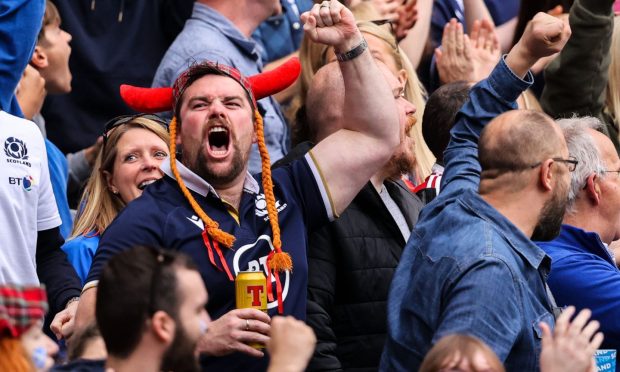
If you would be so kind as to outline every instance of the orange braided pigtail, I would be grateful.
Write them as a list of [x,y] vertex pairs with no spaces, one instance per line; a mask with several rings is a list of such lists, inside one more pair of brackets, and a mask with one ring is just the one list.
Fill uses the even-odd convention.
[[20,339],[8,337],[0,334],[0,371],[27,372],[34,370],[34,367],[32,363],[25,353],[25,351]]
[[275,252],[268,260],[268,268],[277,272],[292,270],[292,260],[289,254],[282,251],[282,247],[278,217],[278,212],[276,208],[276,201],[273,190],[273,184],[271,176],[271,172],[270,159],[264,138],[264,129],[263,120],[259,112],[256,109],[254,114],[255,118],[258,147],[261,156],[262,168],[262,180],[267,206],[267,210],[273,235],[273,244]]
[[204,223],[207,233],[211,238],[229,248],[233,246],[235,240],[234,236],[219,229],[219,224],[207,216],[203,209],[199,206],[195,199],[187,188],[177,169],[176,160],[176,137],[177,121],[175,115],[169,124],[170,140],[170,161],[171,169],[180,188],[183,194],[189,202],[193,210]]

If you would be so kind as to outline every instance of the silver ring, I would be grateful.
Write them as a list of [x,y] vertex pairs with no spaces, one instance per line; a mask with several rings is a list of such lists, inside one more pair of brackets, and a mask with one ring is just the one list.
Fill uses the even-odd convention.
[[245,330],[248,331],[249,331],[250,327],[249,321],[250,320],[246,319],[246,326]]

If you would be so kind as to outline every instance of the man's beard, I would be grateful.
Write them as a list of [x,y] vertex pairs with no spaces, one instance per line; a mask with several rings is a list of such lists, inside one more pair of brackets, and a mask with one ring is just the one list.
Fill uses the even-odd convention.
[[208,166],[209,164],[202,150],[198,154],[197,161],[194,165],[191,170],[212,185],[222,185],[227,184],[235,180],[244,169],[245,164],[248,158],[244,159],[237,143],[232,142],[229,146],[233,146],[233,156],[231,164],[229,168],[223,172],[216,172]]
[[536,226],[532,235],[531,240],[536,241],[550,241],[554,239],[559,235],[566,208],[568,201],[566,189],[564,187],[562,190],[558,190],[551,199],[545,203],[542,210]]
[[201,370],[195,352],[197,344],[197,340],[192,343],[179,319],[176,321],[177,327],[175,333],[174,340],[163,356],[160,370],[163,371],[186,372],[198,372]]
[[404,174],[412,173],[415,169],[416,163],[416,159],[412,149],[407,149],[402,152],[393,155],[385,166],[387,173],[388,178],[398,179]]

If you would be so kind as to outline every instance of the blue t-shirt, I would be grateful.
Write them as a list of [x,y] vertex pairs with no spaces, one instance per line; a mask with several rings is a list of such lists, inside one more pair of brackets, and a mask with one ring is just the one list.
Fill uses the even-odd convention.
[[[87,284],[98,279],[105,262],[118,252],[139,244],[153,245],[180,251],[190,256],[198,266],[209,294],[207,309],[211,317],[216,319],[235,308],[235,285],[222,270],[221,262],[214,252],[217,269],[211,263],[202,236],[204,226],[182,194],[175,179],[170,177],[170,164],[164,161],[162,168],[167,175],[147,188],[141,196],[128,204],[103,234],[87,280]],[[321,181],[319,171],[309,154],[304,158],[294,161],[288,166],[274,170],[272,176],[276,198],[283,250],[292,256],[294,270],[280,275],[283,291],[284,313],[303,320],[306,314],[307,270],[306,249],[308,232],[315,230],[330,220],[333,215],[327,192]],[[234,277],[241,271],[262,271],[266,273],[266,256],[272,251],[272,233],[267,214],[266,205],[262,189],[254,178],[248,174],[245,182],[238,213],[239,223],[230,214],[227,207],[209,184],[178,162],[178,169],[187,186],[208,216],[219,223],[221,229],[233,234],[236,239],[233,249],[222,248],[224,258]],[[235,370],[252,371],[266,370],[268,358],[257,359],[238,353],[224,357],[204,359],[203,367],[214,371]],[[269,315],[277,314],[277,301],[268,303]]]
[[65,156],[52,142],[45,138],[45,143],[48,160],[50,178],[57,206],[62,222],[60,229],[61,234],[65,239],[70,235],[72,227],[73,221],[68,202],[67,194],[68,174],[68,163]]
[[66,253],[68,261],[72,264],[81,281],[82,286],[84,285],[100,240],[98,235],[95,232],[87,234],[86,236],[80,236],[66,241],[62,248],[65,253]]

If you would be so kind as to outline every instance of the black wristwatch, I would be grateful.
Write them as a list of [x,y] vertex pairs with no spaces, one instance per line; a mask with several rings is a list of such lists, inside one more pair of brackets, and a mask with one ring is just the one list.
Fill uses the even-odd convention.
[[357,57],[363,53],[368,47],[366,40],[363,37],[361,43],[352,49],[344,53],[335,53],[338,61],[343,62],[351,60]]

